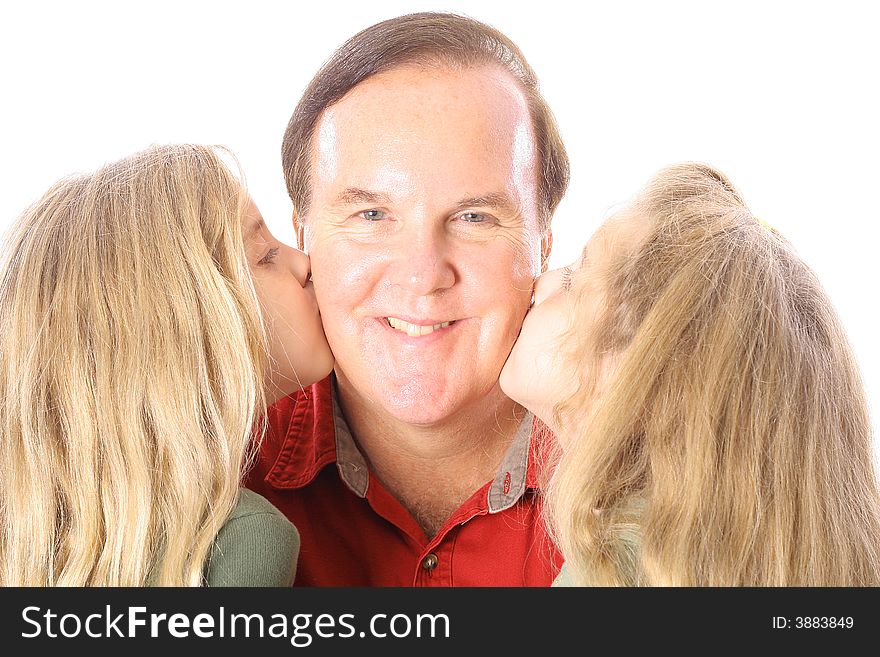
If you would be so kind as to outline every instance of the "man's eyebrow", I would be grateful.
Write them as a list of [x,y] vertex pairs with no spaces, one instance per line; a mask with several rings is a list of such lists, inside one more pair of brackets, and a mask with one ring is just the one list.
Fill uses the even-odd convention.
[[512,214],[517,214],[519,211],[518,205],[507,195],[503,193],[494,192],[483,195],[463,199],[457,203],[457,209],[464,209],[470,207],[484,207],[504,210]]
[[345,189],[337,195],[332,204],[335,206],[342,206],[366,204],[367,205],[387,205],[390,201],[388,196],[384,194],[369,191],[361,188],[350,187]]

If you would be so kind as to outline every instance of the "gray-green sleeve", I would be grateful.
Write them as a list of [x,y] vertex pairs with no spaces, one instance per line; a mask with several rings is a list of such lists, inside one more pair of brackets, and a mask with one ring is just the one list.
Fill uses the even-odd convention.
[[289,586],[293,584],[300,545],[299,535],[294,525],[279,511],[264,498],[251,491],[242,489],[240,502],[217,536],[206,574],[207,585],[214,587],[230,587]]
[[572,579],[567,564],[564,563],[559,573],[552,583],[551,587],[572,587],[577,586]]

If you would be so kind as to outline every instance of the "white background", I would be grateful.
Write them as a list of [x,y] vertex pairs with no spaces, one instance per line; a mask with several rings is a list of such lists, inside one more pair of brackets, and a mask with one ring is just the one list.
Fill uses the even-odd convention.
[[226,144],[239,156],[251,192],[277,237],[294,241],[280,163],[280,145],[286,123],[304,87],[332,50],[360,29],[385,18],[419,10],[452,10],[492,24],[517,42],[536,71],[558,122],[572,162],[572,185],[555,218],[552,267],[571,261],[613,206],[629,198],[660,167],[681,160],[704,160],[727,172],[755,212],[787,236],[819,274],[846,325],[867,385],[877,439],[880,354],[875,336],[878,272],[877,236],[880,135],[880,24],[869,2],[663,2],[447,1],[255,2],[5,2],[0,10],[0,232],[59,176],[92,168],[154,143],[183,141]]

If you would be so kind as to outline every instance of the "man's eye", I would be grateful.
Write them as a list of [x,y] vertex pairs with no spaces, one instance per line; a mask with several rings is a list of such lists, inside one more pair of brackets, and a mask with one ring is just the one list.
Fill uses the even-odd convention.
[[360,216],[368,221],[382,221],[385,217],[385,213],[380,210],[373,209],[365,211],[359,213],[359,217]]
[[479,223],[487,221],[487,217],[484,213],[470,212],[465,212],[458,216],[464,221],[470,223]]

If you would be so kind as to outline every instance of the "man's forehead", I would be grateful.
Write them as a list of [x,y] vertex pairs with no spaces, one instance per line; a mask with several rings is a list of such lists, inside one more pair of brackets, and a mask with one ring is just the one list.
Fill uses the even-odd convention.
[[[316,126],[318,142],[326,144],[347,132],[356,138],[372,126],[384,128],[395,125],[399,130],[438,129],[448,122],[459,120],[484,130],[484,137],[490,139],[497,134],[485,134],[487,128],[493,133],[523,131],[531,137],[531,117],[525,96],[509,72],[495,66],[480,66],[462,70],[447,68],[425,70],[421,67],[402,66],[374,75],[355,86],[341,100],[325,109]],[[417,136],[389,132],[387,138]]]
[[[478,176],[478,185],[466,185],[471,195],[502,191],[511,184],[516,188],[536,183],[536,148],[528,107],[511,78],[502,85],[484,84],[485,80],[475,75],[467,78],[438,75],[428,79],[411,77],[412,71],[400,69],[363,82],[344,99],[324,112],[316,129],[313,154],[313,167],[317,183],[335,181],[334,195],[339,194],[341,187],[354,187],[381,193],[384,187],[405,186],[406,179],[423,169],[423,176],[458,187],[472,175]],[[370,177],[379,171],[386,179],[380,184]],[[511,101],[511,94],[517,95],[516,102]]]
[[407,64],[402,64],[372,75],[355,85],[338,101],[329,107],[344,103],[352,97],[363,94],[390,95],[409,92],[419,88],[420,83],[433,82],[447,86],[453,91],[457,89],[465,90],[473,87],[502,89],[514,99],[521,98],[525,104],[525,96],[516,80],[509,71],[497,64],[491,63],[462,66],[438,62],[432,64],[427,62]]

